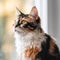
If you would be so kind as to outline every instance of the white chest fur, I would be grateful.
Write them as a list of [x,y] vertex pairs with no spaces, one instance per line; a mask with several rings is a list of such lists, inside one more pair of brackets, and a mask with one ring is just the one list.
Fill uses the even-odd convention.
[[16,49],[19,56],[22,54],[23,54],[22,58],[22,60],[25,60],[25,58],[23,58],[24,56],[24,52],[27,46],[30,46],[31,49],[33,47],[31,46],[41,48],[41,42],[44,41],[45,41],[46,36],[45,38],[44,33],[34,32],[29,33],[25,35],[21,35],[16,32],[15,33],[15,37],[16,41],[15,39]]

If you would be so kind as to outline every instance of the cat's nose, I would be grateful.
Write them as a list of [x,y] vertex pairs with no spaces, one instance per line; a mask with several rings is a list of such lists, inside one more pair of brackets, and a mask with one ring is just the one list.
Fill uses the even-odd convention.
[[15,25],[15,29],[17,26],[19,25]]

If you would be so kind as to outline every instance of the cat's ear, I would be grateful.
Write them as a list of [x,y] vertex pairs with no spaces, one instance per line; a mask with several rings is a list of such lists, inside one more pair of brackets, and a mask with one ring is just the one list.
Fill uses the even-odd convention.
[[36,19],[38,16],[38,11],[35,5],[34,7],[32,7],[30,14],[31,15],[35,17]]
[[16,7],[17,16],[18,15],[24,15],[24,13],[23,13]]

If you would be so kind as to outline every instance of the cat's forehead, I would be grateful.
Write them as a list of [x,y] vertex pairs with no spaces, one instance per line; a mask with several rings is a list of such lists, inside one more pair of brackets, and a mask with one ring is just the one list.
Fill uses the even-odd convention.
[[35,21],[35,17],[31,15],[27,14],[28,15],[23,15],[22,17],[22,15],[18,18],[21,20],[23,20],[29,22],[34,22]]

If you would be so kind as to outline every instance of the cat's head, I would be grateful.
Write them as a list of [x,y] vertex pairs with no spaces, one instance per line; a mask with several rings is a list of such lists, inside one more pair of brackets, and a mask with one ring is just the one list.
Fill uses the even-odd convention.
[[14,26],[15,24],[15,31],[18,32],[22,32],[22,31],[26,32],[30,32],[36,30],[37,28],[40,24],[40,19],[38,15],[38,11],[36,7],[34,7],[36,6],[32,7],[31,12],[29,14],[25,14],[23,13],[18,9],[16,10],[18,10],[20,14],[18,15],[18,19],[16,20]]

